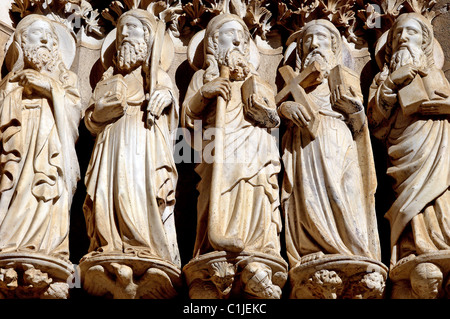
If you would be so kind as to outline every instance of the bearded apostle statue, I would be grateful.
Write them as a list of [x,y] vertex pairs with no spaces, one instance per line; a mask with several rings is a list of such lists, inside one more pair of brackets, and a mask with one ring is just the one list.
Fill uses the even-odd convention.
[[387,148],[388,164],[387,174],[392,178],[395,199],[385,216],[389,220],[391,227],[391,264],[390,276],[393,282],[392,298],[435,298],[444,297],[445,279],[449,270],[450,248],[450,224],[449,213],[450,193],[448,189],[450,184],[449,125],[450,103],[450,86],[441,69],[442,61],[438,58],[441,48],[433,36],[433,29],[429,21],[418,13],[407,13],[399,16],[391,28],[379,41],[377,48],[381,71],[375,78],[371,87],[368,114],[369,121],[373,135],[383,141]]
[[75,147],[78,136],[78,127],[82,114],[77,76],[69,70],[72,61],[70,51],[75,51],[75,42],[70,33],[64,26],[43,16],[31,14],[23,18],[17,26],[5,60],[9,63],[10,72],[2,81],[0,91],[0,272],[0,296],[7,298],[67,298],[69,290],[67,279],[73,270],[69,257],[69,212],[79,177],[79,168]]
[[[110,47],[104,48],[105,55],[103,59],[106,66],[112,61],[101,80],[96,86],[85,117],[86,126],[96,138],[94,148],[85,179],[87,194],[84,205],[84,211],[90,243],[88,254],[83,257],[80,264],[84,287],[90,294],[115,298],[170,298],[176,296],[181,272],[174,218],[175,193],[177,173],[173,156],[173,136],[178,124],[178,113],[177,92],[161,61],[173,50],[167,43],[168,39],[165,35],[165,25],[145,10],[135,9],[122,14],[117,23],[117,29],[111,33]],[[112,57],[108,59],[107,50],[112,50]],[[108,36],[103,46],[108,46]]]
[[203,136],[201,145],[192,144],[202,155],[202,161],[195,168],[201,179],[197,187],[199,194],[197,209],[197,232],[193,258],[184,268],[191,298],[207,298],[218,299],[239,296],[255,298],[280,298],[282,288],[286,280],[287,265],[280,255],[280,240],[281,222],[279,208],[279,190],[277,176],[280,170],[280,159],[274,136],[270,135],[270,129],[280,125],[274,101],[274,89],[257,74],[259,53],[250,36],[247,26],[238,16],[231,14],[222,14],[211,19],[205,31],[199,33],[191,40],[187,56],[200,57],[197,62],[191,57],[191,65],[197,69],[189,85],[182,108],[181,124],[193,134]]
[[375,212],[374,195],[377,186],[369,134],[360,88],[359,75],[344,64],[343,55],[346,49],[338,29],[327,20],[319,19],[307,23],[288,39],[288,46],[293,47],[296,70],[287,64],[279,69],[286,85],[276,96],[279,113],[287,127],[282,139],[282,152],[285,171],[283,179],[281,200],[286,224],[286,248],[290,264],[291,298],[382,298],[388,269],[381,262],[380,246]]

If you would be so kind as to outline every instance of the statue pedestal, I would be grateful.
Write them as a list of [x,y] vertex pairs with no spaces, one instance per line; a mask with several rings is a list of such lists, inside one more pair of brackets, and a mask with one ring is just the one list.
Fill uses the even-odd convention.
[[0,254],[0,298],[13,299],[13,298],[22,299],[67,299],[69,295],[69,280],[74,273],[74,269],[71,263],[58,258],[53,257],[42,254],[30,252],[14,252],[12,253],[4,253]]
[[392,285],[392,290],[391,299],[425,299],[450,297],[450,288],[448,276],[450,272],[450,250],[446,250],[423,254],[418,256],[411,255],[402,259],[394,266],[390,270],[389,275]]
[[379,299],[383,298],[386,278],[387,279],[388,268],[382,263],[365,257],[338,255],[327,255],[321,254],[316,256],[317,258],[311,260],[310,256],[304,257],[304,261],[300,263],[289,271],[291,289],[290,298],[293,299]]
[[189,289],[189,297],[192,299],[226,299],[232,297],[254,299],[280,299],[282,289],[287,279],[288,264],[281,257],[257,252],[252,252],[230,253],[223,251],[217,251],[202,255],[191,260],[183,269]]
[[175,265],[165,260],[155,257],[140,257],[133,254],[115,253],[91,253],[82,258],[80,262],[81,281],[84,289],[91,295],[117,299],[168,299],[173,298],[178,295],[178,291],[182,285],[181,276],[181,270]]

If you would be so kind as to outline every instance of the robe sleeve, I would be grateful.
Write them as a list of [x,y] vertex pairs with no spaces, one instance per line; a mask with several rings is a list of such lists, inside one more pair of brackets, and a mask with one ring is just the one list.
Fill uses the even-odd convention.
[[391,80],[387,76],[380,72],[374,79],[369,91],[368,108],[367,113],[368,123],[372,133],[377,138],[383,140],[386,138],[389,133],[392,122],[394,117],[392,113],[397,102],[397,94],[392,88],[393,86]]

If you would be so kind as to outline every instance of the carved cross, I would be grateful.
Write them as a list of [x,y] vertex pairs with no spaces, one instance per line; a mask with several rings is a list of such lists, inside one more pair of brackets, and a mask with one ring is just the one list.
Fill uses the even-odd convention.
[[310,99],[305,90],[306,89],[314,85],[320,84],[323,80],[323,75],[318,62],[313,62],[298,75],[295,73],[291,66],[287,65],[280,68],[279,71],[283,78],[286,84],[284,88],[277,94],[275,100],[277,105],[279,105],[291,96],[293,97],[294,101],[302,105],[306,110],[310,116],[311,120],[307,128],[312,141],[315,139],[318,125],[318,121],[316,120],[317,108],[315,104]]

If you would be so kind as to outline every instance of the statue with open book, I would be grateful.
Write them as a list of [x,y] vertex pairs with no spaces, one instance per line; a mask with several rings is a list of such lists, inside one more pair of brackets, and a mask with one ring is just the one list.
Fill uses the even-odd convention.
[[416,13],[405,13],[398,17],[394,24],[379,41],[377,55],[381,72],[374,78],[369,97],[368,117],[372,133],[386,145],[388,158],[388,167],[387,174],[394,180],[393,187],[395,199],[385,216],[391,224],[391,265],[390,275],[393,283],[392,298],[437,298],[445,296],[445,279],[449,271],[450,249],[450,170],[449,142],[450,132],[449,120],[450,108],[450,86],[442,70],[443,60],[440,55],[442,49],[434,38],[432,24],[423,16]]

